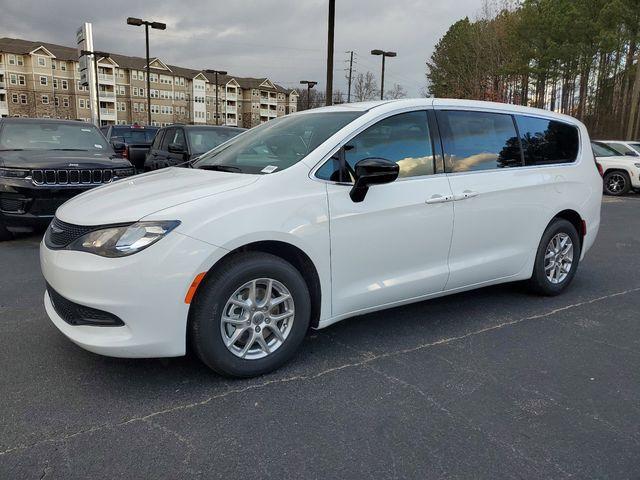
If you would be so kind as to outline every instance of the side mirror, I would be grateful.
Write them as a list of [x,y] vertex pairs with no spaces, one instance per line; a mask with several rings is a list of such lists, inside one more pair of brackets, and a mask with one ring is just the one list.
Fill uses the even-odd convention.
[[185,153],[185,149],[184,148],[181,144],[175,143],[169,143],[167,148],[170,153],[174,153],[179,154]]
[[111,143],[112,147],[116,153],[121,154],[126,149],[126,145],[124,142],[120,141],[112,141]]
[[381,158],[369,158],[359,161],[355,166],[355,174],[356,180],[349,194],[353,202],[361,202],[363,201],[370,186],[375,185],[390,183],[396,180],[399,174],[399,167],[397,163]]

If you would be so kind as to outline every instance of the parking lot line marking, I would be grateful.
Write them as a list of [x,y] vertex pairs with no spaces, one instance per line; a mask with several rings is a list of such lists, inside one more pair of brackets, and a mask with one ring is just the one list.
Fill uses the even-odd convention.
[[60,442],[86,433],[90,433],[110,428],[115,428],[128,425],[137,422],[146,422],[155,417],[179,411],[206,405],[217,399],[223,398],[233,394],[237,394],[266,387],[273,384],[279,384],[292,382],[313,380],[328,374],[355,367],[363,366],[380,359],[388,358],[415,352],[427,348],[446,344],[528,321],[541,319],[550,317],[558,313],[617,297],[640,291],[640,287],[636,287],[553,309],[547,312],[533,315],[487,327],[460,335],[446,338],[404,349],[384,353],[377,355],[368,355],[363,360],[332,367],[310,375],[300,375],[270,380],[238,388],[231,389],[196,402],[171,407],[141,416],[131,418],[122,422],[101,424],[73,433],[45,439],[28,444],[20,444],[0,451],[1,456],[20,450],[28,449],[42,444]]

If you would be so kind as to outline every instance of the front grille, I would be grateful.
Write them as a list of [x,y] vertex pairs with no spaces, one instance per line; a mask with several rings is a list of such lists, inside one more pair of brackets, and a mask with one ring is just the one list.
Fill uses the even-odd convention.
[[57,314],[67,323],[71,325],[115,326],[123,326],[124,322],[114,314],[75,303],[65,298],[59,294],[47,283],[47,291],[52,304]]
[[132,168],[122,168],[120,169],[39,169],[31,171],[32,182],[36,185],[97,185],[109,183],[115,179],[132,176],[134,172]]
[[56,249],[65,247],[78,238],[95,229],[95,226],[80,226],[67,223],[60,220],[55,216],[45,234],[45,243],[49,248]]

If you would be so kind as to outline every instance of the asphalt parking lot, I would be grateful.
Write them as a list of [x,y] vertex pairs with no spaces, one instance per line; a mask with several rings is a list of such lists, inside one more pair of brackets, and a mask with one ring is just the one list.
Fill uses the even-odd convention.
[[520,285],[502,285],[360,317],[309,334],[299,355],[285,368],[264,377],[241,381],[218,378],[192,357],[164,360],[131,360],[104,358],[84,351],[64,338],[47,319],[42,304],[44,283],[38,266],[38,235],[0,244],[0,479],[38,478],[473,478],[640,478],[640,199],[637,194],[620,199],[605,198],[600,234],[569,291],[555,299],[529,295]]

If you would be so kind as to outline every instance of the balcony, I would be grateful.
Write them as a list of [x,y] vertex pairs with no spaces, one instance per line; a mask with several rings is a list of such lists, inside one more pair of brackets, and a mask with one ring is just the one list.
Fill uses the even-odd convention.
[[3,115],[8,115],[8,103],[5,101],[0,101],[0,116]]
[[100,108],[100,114],[103,120],[104,119],[110,119],[115,120],[116,116],[116,112],[115,109],[107,108]]
[[115,79],[115,78],[113,74],[109,74],[99,73],[98,76],[99,83],[100,82],[114,83]]
[[226,99],[234,101],[237,100],[237,93],[234,91],[227,91],[226,94]]
[[107,91],[101,91],[99,92],[99,96],[102,100],[102,98],[109,99],[115,99],[115,92]]
[[6,84],[5,81],[0,81],[0,89],[4,89],[6,88]]
[[231,113],[235,114],[237,111],[237,106],[235,105],[231,105],[227,104],[226,107],[226,111],[227,113]]
[[269,109],[263,108],[261,108],[260,111],[260,116],[263,117],[268,117],[269,115]]

